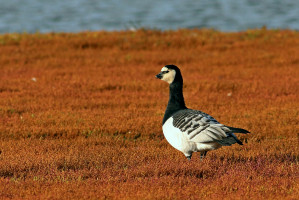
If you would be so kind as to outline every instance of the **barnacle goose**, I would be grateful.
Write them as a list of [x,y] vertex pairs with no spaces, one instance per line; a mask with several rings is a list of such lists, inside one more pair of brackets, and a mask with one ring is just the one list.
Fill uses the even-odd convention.
[[200,152],[200,158],[203,159],[206,155],[208,151],[217,149],[223,146],[230,146],[236,143],[242,146],[242,142],[233,133],[249,133],[249,131],[239,128],[230,127],[220,123],[211,116],[201,111],[197,110],[188,109],[185,104],[183,94],[183,79],[179,68],[174,65],[167,65],[162,68],[160,73],[156,75],[156,78],[160,79],[169,83],[169,101],[164,115],[162,128],[165,138],[173,147],[180,151],[190,160],[193,152]]

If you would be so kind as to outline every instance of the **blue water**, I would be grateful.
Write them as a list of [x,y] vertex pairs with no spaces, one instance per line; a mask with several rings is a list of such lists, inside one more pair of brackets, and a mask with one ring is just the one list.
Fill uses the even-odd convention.
[[0,33],[21,32],[77,32],[91,30],[123,30],[141,28],[158,29],[163,30],[183,28],[211,28],[223,31],[238,31],[261,27],[265,26],[270,29],[274,28],[299,30],[299,0],[101,0],[15,0],[0,0]]

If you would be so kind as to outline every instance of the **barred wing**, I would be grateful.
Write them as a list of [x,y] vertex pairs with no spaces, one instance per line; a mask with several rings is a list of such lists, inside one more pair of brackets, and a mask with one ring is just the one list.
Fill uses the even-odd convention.
[[[187,109],[176,112],[173,116],[173,125],[181,130],[186,135],[188,139],[194,142],[204,143],[217,142],[221,143],[225,142],[227,137],[231,137],[229,138],[236,142],[234,139],[235,137],[229,128],[220,123],[211,116],[203,112],[196,110]],[[227,145],[231,145],[232,141],[231,140]],[[221,145],[226,145],[225,143]]]

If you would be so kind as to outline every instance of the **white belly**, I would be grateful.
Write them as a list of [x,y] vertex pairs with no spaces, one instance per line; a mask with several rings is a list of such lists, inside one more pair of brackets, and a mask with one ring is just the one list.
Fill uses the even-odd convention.
[[165,122],[162,128],[163,130],[164,135],[167,141],[175,148],[180,151],[184,152],[189,151],[190,145],[187,138],[184,133],[181,132],[180,129],[177,128],[173,126],[173,118],[171,117]]

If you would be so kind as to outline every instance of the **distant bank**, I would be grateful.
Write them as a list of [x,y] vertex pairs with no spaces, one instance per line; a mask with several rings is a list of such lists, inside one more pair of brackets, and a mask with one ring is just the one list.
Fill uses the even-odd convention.
[[227,32],[244,30],[265,27],[272,29],[288,29],[299,30],[299,1],[290,0],[280,1],[273,0],[261,1],[209,0],[194,1],[190,0],[183,1],[177,0],[170,1],[164,0],[145,0],[141,1],[133,0],[121,1],[123,0],[105,1],[83,0],[62,1],[56,0],[50,1],[30,0],[26,0],[26,3],[21,3],[17,0],[0,0],[0,33],[25,32],[31,33],[38,32],[73,32],[107,30],[107,31],[120,30],[132,30],[140,28],[164,30],[173,30],[181,28],[210,28]]

